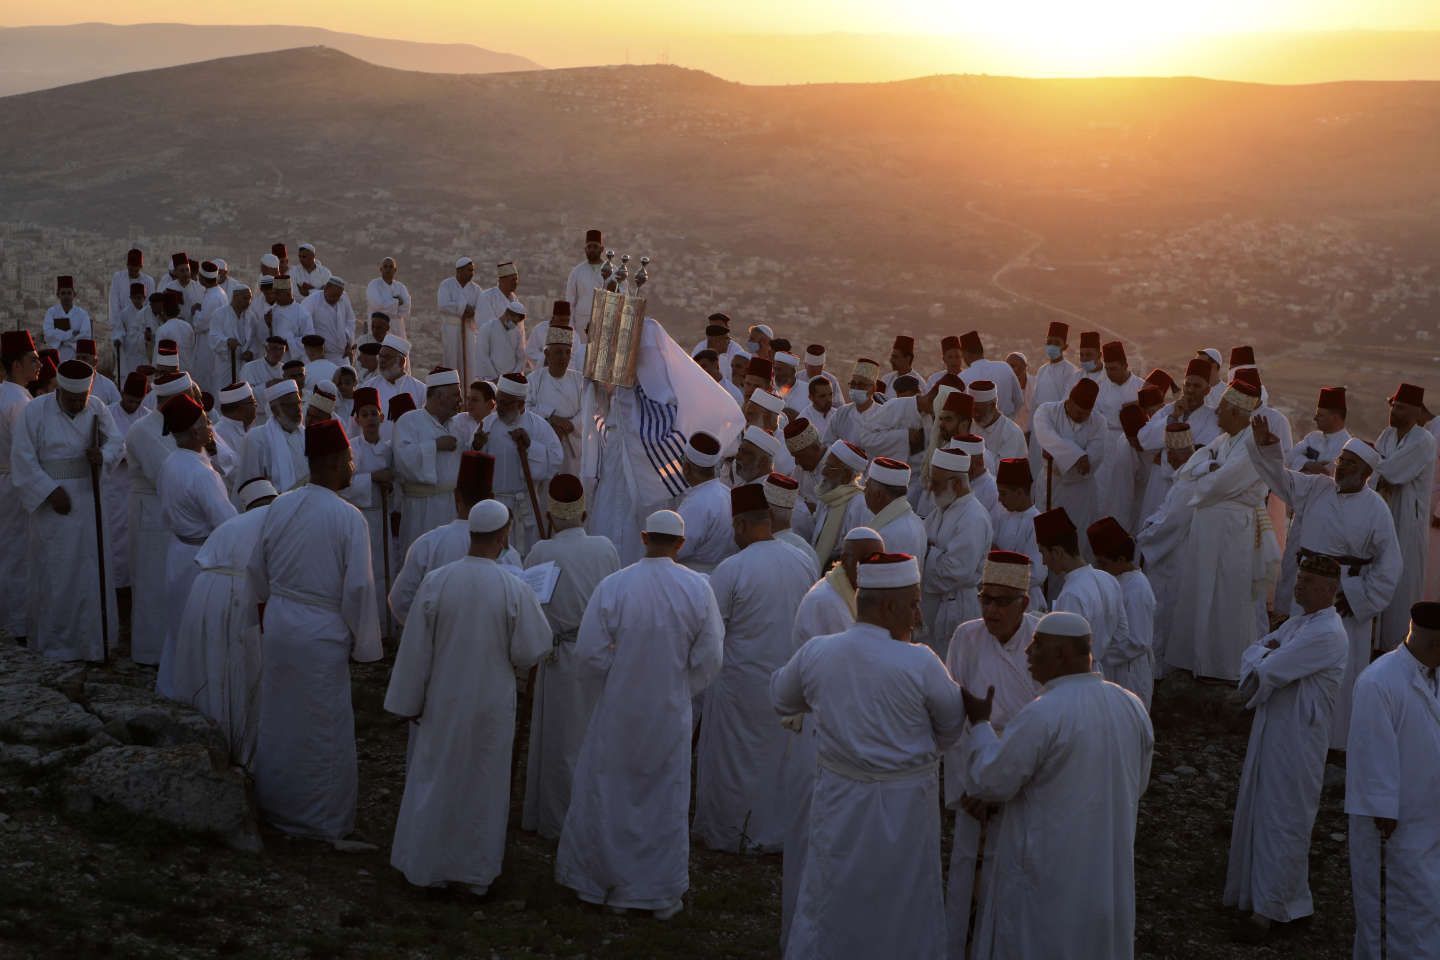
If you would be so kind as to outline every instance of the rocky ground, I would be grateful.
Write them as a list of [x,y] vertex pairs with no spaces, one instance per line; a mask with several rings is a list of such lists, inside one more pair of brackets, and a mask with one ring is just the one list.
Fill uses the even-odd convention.
[[[484,901],[466,895],[412,890],[388,864],[387,849],[403,786],[404,727],[381,710],[387,665],[356,666],[354,680],[361,773],[360,830],[382,846],[377,854],[341,855],[324,846],[262,831],[263,853],[246,852],[247,826],[219,815],[226,836],[207,838],[128,812],[95,776],[86,781],[76,770],[119,751],[197,750],[193,743],[161,744],[184,721],[159,722],[153,708],[120,724],[103,720],[99,731],[75,714],[83,744],[47,745],[34,754],[15,750],[35,729],[24,724],[13,662],[0,660],[0,855],[0,957],[268,958],[493,957],[760,957],[777,955],[780,857],[735,857],[692,851],[692,885],[683,914],[664,924],[646,916],[618,917],[580,904],[552,879],[554,844],[515,831],[516,803],[504,874]],[[1151,787],[1142,803],[1136,861],[1138,904],[1137,956],[1147,958],[1348,957],[1351,923],[1340,784],[1327,787],[1310,863],[1317,917],[1270,947],[1243,947],[1228,941],[1232,915],[1220,906],[1235,789],[1249,722],[1229,700],[1228,690],[1171,680],[1155,702],[1157,741]],[[60,682],[72,704],[91,716],[102,699],[84,695],[114,685],[139,690],[143,672],[90,670]],[[198,811],[229,802],[235,786],[199,763],[196,774],[217,792],[183,797],[195,822],[207,821]],[[35,761],[65,748],[73,752],[46,765]]]

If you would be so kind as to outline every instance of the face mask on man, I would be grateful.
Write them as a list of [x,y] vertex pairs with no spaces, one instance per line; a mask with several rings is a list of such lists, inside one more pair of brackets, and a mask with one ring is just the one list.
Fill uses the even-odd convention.
[[870,397],[870,392],[862,389],[851,388],[847,391],[852,402],[857,405],[862,404],[868,401]]
[[1062,357],[1063,353],[1062,349],[1058,345],[1050,344],[1045,345],[1045,354],[1050,361],[1057,361]]
[[1097,359],[1083,362],[1083,368],[1085,372],[1090,373],[1098,372],[1101,368],[1101,364]]
[[747,346],[747,348],[750,353],[754,355],[758,355],[761,349],[761,345],[757,342],[753,340],[749,340]]

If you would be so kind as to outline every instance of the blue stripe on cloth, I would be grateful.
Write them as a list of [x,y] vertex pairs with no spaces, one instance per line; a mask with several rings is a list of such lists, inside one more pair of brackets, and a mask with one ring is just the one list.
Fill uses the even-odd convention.
[[682,461],[685,438],[675,427],[676,407],[659,403],[648,398],[638,382],[634,389],[640,412],[640,437],[648,460],[670,496],[679,496],[687,487],[683,473]]

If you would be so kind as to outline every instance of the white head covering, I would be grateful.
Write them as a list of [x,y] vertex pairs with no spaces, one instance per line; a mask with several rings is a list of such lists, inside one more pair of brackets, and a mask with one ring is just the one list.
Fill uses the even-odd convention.
[[333,383],[327,380],[322,380],[312,385],[307,401],[308,405],[329,413],[333,412],[337,402],[338,392]]
[[228,271],[228,264],[226,260],[217,257],[212,259],[219,271]]
[[1042,617],[1036,627],[1036,633],[1055,636],[1074,637],[1089,637],[1092,632],[1088,621],[1082,616],[1075,613],[1063,611],[1054,611]]
[[956,448],[952,446],[934,451],[931,458],[931,467],[955,473],[963,473],[968,474],[971,462],[971,456],[963,451]]
[[648,515],[643,530],[648,533],[681,537],[685,536],[685,523],[683,518],[676,512],[669,510],[661,510]]
[[983,456],[985,449],[985,442],[983,438],[978,437],[974,440],[952,439],[947,445],[947,449],[959,450],[971,456]]
[[480,500],[468,513],[468,525],[471,532],[476,533],[491,533],[501,529],[510,519],[509,509],[502,503],[493,499]]
[[857,587],[861,589],[886,589],[920,585],[921,575],[917,561],[913,556],[905,555],[905,559],[901,561],[873,562],[860,561],[857,573]]
[[769,339],[774,339],[774,334],[772,328],[767,324],[762,323],[754,325],[751,329],[752,332],[757,332],[762,334]]
[[187,372],[175,380],[156,384],[154,390],[157,400],[167,398],[192,389],[194,385]]
[[750,400],[767,411],[778,414],[784,411],[784,400],[778,396],[765,390],[756,388],[751,394]]
[[472,258],[465,256],[460,256],[455,262],[455,269],[461,269],[472,264],[473,262]]
[[1379,467],[1382,457],[1378,450],[1362,439],[1353,436],[1347,440],[1341,452],[1349,452],[1364,460],[1373,470]]
[[518,300],[510,300],[506,305],[506,311],[517,315],[523,317],[527,316],[527,311],[523,303]]
[[298,245],[298,250],[311,252],[312,254],[316,252],[316,249],[312,242],[303,242]]
[[505,374],[498,378],[496,385],[497,393],[509,396],[523,398],[527,397],[527,384],[517,379],[511,374]]
[[392,333],[388,333],[381,342],[382,347],[388,347],[397,351],[403,355],[409,356],[411,345],[409,341]]
[[774,357],[775,363],[785,365],[794,368],[798,368],[800,364],[799,358],[791,353],[782,351],[776,353]]
[[458,372],[454,370],[442,370],[429,374],[426,378],[425,382],[427,389],[449,385],[454,385],[459,386],[460,381]]
[[1222,367],[1224,365],[1221,352],[1216,348],[1211,347],[1202,349],[1198,352],[1206,356],[1215,364]]
[[780,441],[771,434],[753,425],[747,427],[742,434],[742,440],[749,442],[765,451],[773,459],[781,455],[782,447]]
[[884,548],[884,538],[879,532],[868,526],[858,526],[853,528],[842,538],[842,542],[865,541],[877,541],[881,543],[882,552]]
[[333,285],[343,290],[346,286],[346,281],[342,278],[333,274],[332,276],[328,278],[325,285]]
[[686,440],[685,453],[686,458],[699,467],[706,468],[715,466],[721,460],[721,452],[709,453],[702,452],[693,445],[690,440]]
[[[59,389],[74,393],[84,393],[90,390],[94,376],[93,369],[90,374],[84,377],[70,377],[57,373],[56,382]],[[62,369],[66,365],[62,364]]]
[[280,264],[279,258],[272,253],[267,253],[261,256],[260,261],[260,266],[272,269],[278,269]]
[[288,378],[284,378],[266,387],[265,394],[266,403],[271,403],[278,399],[288,396],[299,396],[299,386],[297,382]]
[[867,477],[879,483],[894,486],[908,486],[910,478],[910,469],[908,465],[902,465],[898,467],[891,467],[879,464],[872,460],[867,471]]
[[264,477],[259,477],[243,483],[237,491],[242,507],[247,508],[259,499],[278,496],[278,492],[272,483]]
[[253,397],[253,391],[249,383],[241,381],[236,387],[229,389],[222,389],[219,394],[218,402],[223,405],[240,402]]
[[844,440],[835,440],[827,450],[827,456],[832,455],[857,473],[865,470],[868,460],[853,449]]

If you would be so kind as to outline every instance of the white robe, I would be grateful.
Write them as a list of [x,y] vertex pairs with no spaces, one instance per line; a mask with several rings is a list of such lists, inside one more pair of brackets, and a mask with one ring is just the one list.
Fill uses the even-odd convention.
[[701,573],[708,573],[737,551],[731,524],[730,489],[719,479],[712,478],[687,489],[676,508],[685,523],[685,542],[681,547],[677,559],[686,566]]
[[1375,443],[1383,458],[1374,475],[1390,485],[1382,493],[1393,517],[1403,559],[1403,569],[1389,605],[1381,615],[1380,640],[1383,649],[1390,650],[1400,644],[1408,633],[1410,607],[1423,596],[1425,580],[1425,566],[1428,558],[1430,501],[1437,465],[1437,441],[1424,427],[1411,427],[1403,440],[1397,440],[1395,429],[1387,426]]
[[[390,401],[401,392],[409,393],[419,410],[424,408],[427,391],[425,384],[408,373],[401,373],[392,382],[378,372],[367,377],[360,385],[376,389],[379,396],[380,405],[388,417]],[[386,423],[394,426],[387,418]]]
[[[1034,412],[1030,452],[1036,506],[1043,512],[1055,507],[1064,507],[1073,524],[1082,532],[1097,518],[1097,477],[1107,455],[1108,427],[1102,416],[1093,412],[1084,423],[1076,423],[1066,414],[1064,403],[1041,404]],[[1074,467],[1082,457],[1089,457],[1089,472],[1083,475]],[[1053,501],[1047,499],[1047,481],[1053,495]]]
[[[954,632],[959,625],[981,615],[977,591],[986,556],[991,547],[992,529],[987,511],[974,496],[966,494],[942,510],[933,511],[924,523],[928,543],[922,587],[923,639],[940,655],[944,654]],[[891,552],[892,546],[887,539],[886,550]]]
[[[995,849],[1003,806],[991,807],[985,826],[960,805],[964,790],[964,755],[954,747],[946,753],[944,770],[945,806],[955,811],[953,839],[946,894],[946,908],[949,933],[948,960],[966,960],[972,902],[982,910],[995,874]],[[1041,688],[1029,672],[1025,650],[1033,638],[1039,616],[1026,613],[1015,634],[1003,643],[988,630],[983,619],[970,620],[957,628],[946,655],[946,666],[956,684],[975,693],[994,687],[991,723],[999,733],[1019,710],[1039,695]],[[974,890],[976,862],[979,853],[982,831],[986,840],[980,892]]]
[[909,428],[922,425],[913,399],[899,398],[883,404],[873,401],[862,411],[853,404],[833,407],[823,438],[823,443],[827,448],[837,440],[845,440],[862,448],[871,459],[882,456],[905,461],[909,458]]
[[981,358],[968,365],[959,375],[968,387],[976,381],[989,381],[995,384],[997,406],[1005,417],[1012,417],[1025,406],[1024,392],[1012,368],[1005,361]]
[[1080,376],[1079,368],[1063,358],[1059,361],[1042,363],[1027,379],[1034,385],[1033,401],[1031,408],[1033,425],[1033,414],[1043,404],[1064,401]]
[[993,470],[992,458],[996,464],[999,460],[1008,458],[1023,459],[1028,457],[1028,444],[1024,433],[1017,423],[1001,413],[989,426],[980,424],[977,420],[972,422],[972,431],[984,439],[987,464]]
[[223,480],[204,453],[179,448],[165,460],[158,479],[157,490],[162,518],[170,534],[164,562],[167,604],[166,633],[157,676],[156,689],[162,696],[174,698],[173,670],[185,604],[199,570],[195,557],[216,527],[237,515]]
[[413,885],[426,886],[452,881],[486,889],[501,872],[510,802],[510,776],[516,705],[515,670],[526,669],[551,649],[551,629],[534,594],[514,573],[486,558],[468,555],[431,573],[423,582],[400,643],[385,700],[386,711],[413,719],[404,790],[393,841],[390,861]]
[[582,619],[575,652],[586,686],[596,691],[593,709],[576,764],[570,801],[556,857],[555,878],[587,902],[653,910],[669,907],[688,889],[691,701],[721,670],[724,626],[707,579],[668,560],[646,558],[604,579],[595,590]]
[[1148,704],[1152,682],[1149,648],[1142,645],[1130,631],[1124,594],[1117,578],[1086,564],[1064,575],[1062,588],[1052,604],[1052,610],[1076,613],[1087,619],[1092,631],[1091,650],[1096,671],[1112,682],[1127,689]]
[[[1246,706],[1255,710],[1234,815],[1224,897],[1224,905],[1252,911],[1275,922],[1289,922],[1314,913],[1308,881],[1308,857],[1313,827],[1321,799],[1332,710],[1346,669],[1348,639],[1338,614],[1333,607],[1295,616],[1247,650],[1242,659],[1241,695],[1249,697]],[[1272,651],[1263,644],[1272,638],[1281,644]]]
[[792,655],[795,611],[815,580],[809,561],[791,547],[774,539],[754,542],[720,564],[709,577],[726,630],[723,668],[706,696],[698,750],[694,835],[709,848],[728,852],[777,851],[782,849],[787,819],[783,792],[786,751],[794,739],[768,708],[769,676]]
[[546,839],[559,840],[569,802],[573,774],[592,706],[582,687],[576,647],[579,626],[589,600],[601,580],[620,569],[618,553],[606,538],[587,535],[582,528],[569,528],[535,544],[525,558],[526,568],[553,561],[561,572],[550,602],[542,605],[553,635],[553,645],[541,662],[535,678],[530,725],[522,829],[537,832]]
[[[116,271],[112,274],[107,300],[107,317],[113,332],[117,327],[117,320],[126,309],[132,306],[130,288],[132,283],[141,283],[144,289],[144,295],[147,299],[155,288],[155,279],[143,271],[137,271],[137,275],[132,278],[127,268]],[[136,359],[135,364],[142,363]]]
[[323,290],[318,289],[306,298],[304,305],[311,317],[313,332],[324,338],[324,358],[338,364],[353,348],[355,343],[356,317],[347,293],[343,292],[333,306],[325,300]]
[[302,359],[306,356],[303,344],[303,337],[315,332],[313,320],[304,303],[293,301],[289,304],[277,303],[270,308],[272,317],[271,334],[285,338],[287,342],[287,359]]
[[1046,612],[1050,609],[1043,589],[1049,574],[1041,558],[1034,527],[1034,518],[1040,512],[1033,506],[1019,512],[1010,511],[1000,505],[990,513],[992,524],[992,540],[991,549],[1022,553],[1031,559],[1030,575],[1031,579],[1029,612],[1037,614]]
[[553,418],[568,420],[574,428],[573,432],[559,440],[563,456],[558,472],[579,476],[581,472],[581,456],[584,433],[582,415],[584,382],[579,370],[568,370],[558,379],[542,368],[528,377],[527,409],[548,421]]
[[915,557],[923,573],[927,560],[928,530],[926,521],[916,514],[906,498],[902,497],[892,502],[899,512],[888,519],[882,525],[878,525],[883,514],[890,509],[890,504],[871,517],[869,524],[880,534],[888,552],[903,552]]
[[890,957],[901,943],[906,957],[942,957],[946,939],[940,855],[940,802],[936,769],[940,753],[958,738],[965,720],[960,692],[933,651],[922,644],[897,642],[884,628],[858,622],[845,632],[811,639],[771,678],[770,693],[775,710],[783,715],[809,713],[804,722],[815,725],[818,765],[810,815],[810,830],[799,894],[785,949],[786,958]]
[[[89,313],[76,302],[67,314],[57,302],[47,309],[42,322],[42,337],[45,345],[58,351],[60,364],[75,358],[75,344],[82,339],[93,339],[93,329]],[[62,330],[55,323],[62,318],[69,319],[69,330]]]
[[1120,574],[1116,579],[1121,587],[1128,630],[1132,647],[1147,651],[1120,670],[1127,675],[1115,681],[1140,697],[1148,711],[1151,706],[1154,670],[1153,635],[1156,610],[1156,598],[1149,580],[1145,573],[1137,569]]
[[523,319],[511,327],[498,316],[489,322],[481,325],[478,332],[478,373],[472,371],[472,377],[494,380],[507,373],[524,373],[528,367],[528,359],[525,352],[525,324]]
[[[155,328],[159,326],[159,321],[145,303],[137,310],[127,296],[122,308],[111,312],[111,341],[120,343],[120,353],[115,366],[116,377],[122,381],[139,366],[150,363],[150,350]],[[145,335],[148,329],[152,335],[148,340]]]
[[383,278],[377,276],[369,281],[365,293],[366,306],[364,322],[368,327],[369,317],[375,312],[383,312],[390,318],[391,328],[397,335],[403,338],[407,337],[407,327],[412,308],[412,298],[405,284],[397,279],[388,283]]
[[13,637],[25,636],[27,631],[29,551],[28,547],[29,513],[22,504],[11,474],[11,451],[13,435],[26,407],[32,399],[28,389],[12,382],[0,382],[0,542],[8,546],[0,552],[0,625]]
[[571,306],[572,323],[577,329],[577,334],[585,329],[590,320],[595,289],[602,285],[601,269],[604,262],[592,264],[587,260],[576,264],[569,273],[565,287],[565,298]]
[[281,496],[269,506],[259,542],[248,566],[249,589],[265,607],[263,621],[261,703],[253,772],[257,804],[267,820],[286,832],[330,840],[341,839],[353,830],[357,801],[358,777],[348,659],[370,662],[382,657],[366,526],[359,512],[330,489],[311,484]]
[[[333,275],[332,271],[316,258],[314,270],[306,269],[297,259],[289,266],[293,287],[297,295],[308,296],[319,292]],[[308,292],[303,287],[311,288]]]
[[477,324],[481,321],[478,312],[462,324],[461,318],[466,308],[476,306],[482,289],[472,281],[462,286],[452,275],[441,282],[436,295],[438,309],[441,315],[440,329],[442,352],[442,364],[461,372],[463,379],[475,380],[479,375],[476,348]]
[[309,463],[304,453],[304,427],[287,432],[276,419],[272,418],[262,425],[254,427],[246,433],[239,469],[242,483],[258,477],[266,477],[281,493],[304,486],[309,481]]
[[199,570],[185,604],[179,633],[180,641],[175,646],[171,679],[173,698],[191,705],[213,720],[228,743],[231,761],[248,768],[253,758],[258,720],[261,673],[261,645],[257,601],[250,589],[245,570],[259,538],[269,505],[261,505],[218,525],[193,560]]
[[1143,704],[1127,691],[1090,672],[1051,679],[1036,699],[1015,713],[999,739],[989,722],[971,727],[962,743],[966,792],[977,799],[1005,804],[996,843],[996,872],[977,929],[974,957],[1028,960],[1120,960],[1134,956],[1134,841],[1139,800],[1148,783],[1154,734]]
[[537,524],[523,470],[520,451],[510,434],[511,430],[524,429],[530,441],[525,454],[535,495],[541,510],[545,509],[548,480],[559,472],[563,459],[563,448],[556,434],[543,417],[528,409],[521,412],[513,425],[504,424],[495,411],[486,417],[481,427],[486,435],[486,442],[480,449],[494,457],[493,497],[509,507],[511,518],[510,541],[523,556],[539,538]]
[[1097,378],[1100,389],[1093,412],[1103,416],[1106,424],[1106,453],[1100,468],[1095,471],[1096,501],[1095,517],[1112,516],[1128,529],[1132,529],[1136,498],[1140,495],[1136,489],[1136,453],[1129,443],[1120,420],[1120,409],[1125,403],[1135,401],[1143,381],[1132,373],[1126,382],[1117,385],[1107,375]]
[[341,492],[342,497],[360,509],[366,520],[371,544],[371,564],[377,590],[377,607],[383,635],[389,638],[391,625],[387,623],[389,589],[404,562],[396,538],[392,536],[388,513],[399,508],[395,488],[385,498],[373,477],[374,473],[392,468],[391,444],[382,436],[374,445],[364,438],[362,429],[351,421],[350,440],[355,467],[350,485]]
[[1176,409],[1176,403],[1172,401],[1159,409],[1141,428],[1137,436],[1143,450],[1151,454],[1164,452],[1166,428],[1171,422],[1182,422],[1189,425],[1194,446],[1199,449],[1220,435],[1220,431],[1214,410],[1204,405],[1193,411],[1180,411]]
[[1388,955],[1397,960],[1438,960],[1440,954],[1440,834],[1440,809],[1434,800],[1440,795],[1440,705],[1435,676],[1403,645],[1369,665],[1354,684],[1354,707],[1347,753],[1345,810],[1350,816],[1348,833],[1350,870],[1356,927],[1353,955],[1356,960],[1374,960],[1380,956],[1379,875],[1382,845],[1374,817],[1397,819],[1398,825],[1385,844]]
[[160,663],[167,631],[169,598],[167,594],[166,561],[170,534],[162,515],[156,485],[164,462],[176,449],[173,436],[163,434],[163,415],[157,410],[137,420],[125,434],[125,459],[129,467],[130,490],[128,523],[130,544],[131,614],[131,658],[135,663],[156,665]]
[[[395,423],[391,437],[394,470],[402,491],[399,508],[401,513],[400,546],[402,553],[408,552],[410,545],[422,534],[453,519],[455,514],[454,494],[462,453],[467,447],[468,438],[462,435],[463,424],[454,416],[443,424],[422,407],[402,415]],[[448,436],[456,440],[455,450],[439,451],[435,441]]]
[[[419,537],[405,554],[403,564],[390,590],[388,601],[392,613],[401,628],[406,623],[412,605],[425,576],[442,566],[456,561],[468,553],[470,540],[467,518],[456,518],[429,531]],[[523,559],[510,547],[499,557],[499,564],[521,569]]]
[[[101,562],[105,565],[104,623],[111,646],[119,639],[113,576],[109,570],[108,550],[101,550],[96,538],[97,511],[92,491],[91,468],[85,455],[95,439],[105,466],[113,466],[123,454],[122,440],[105,404],[91,395],[84,408],[73,418],[60,409],[58,392],[29,402],[14,424],[10,455],[11,481],[23,509],[29,513],[28,542],[32,546],[24,563],[29,603],[28,643],[31,649],[50,659],[101,661],[106,655],[102,625]],[[58,487],[67,493],[71,509],[62,516],[45,500]],[[6,550],[26,550],[26,540],[5,545]]]

